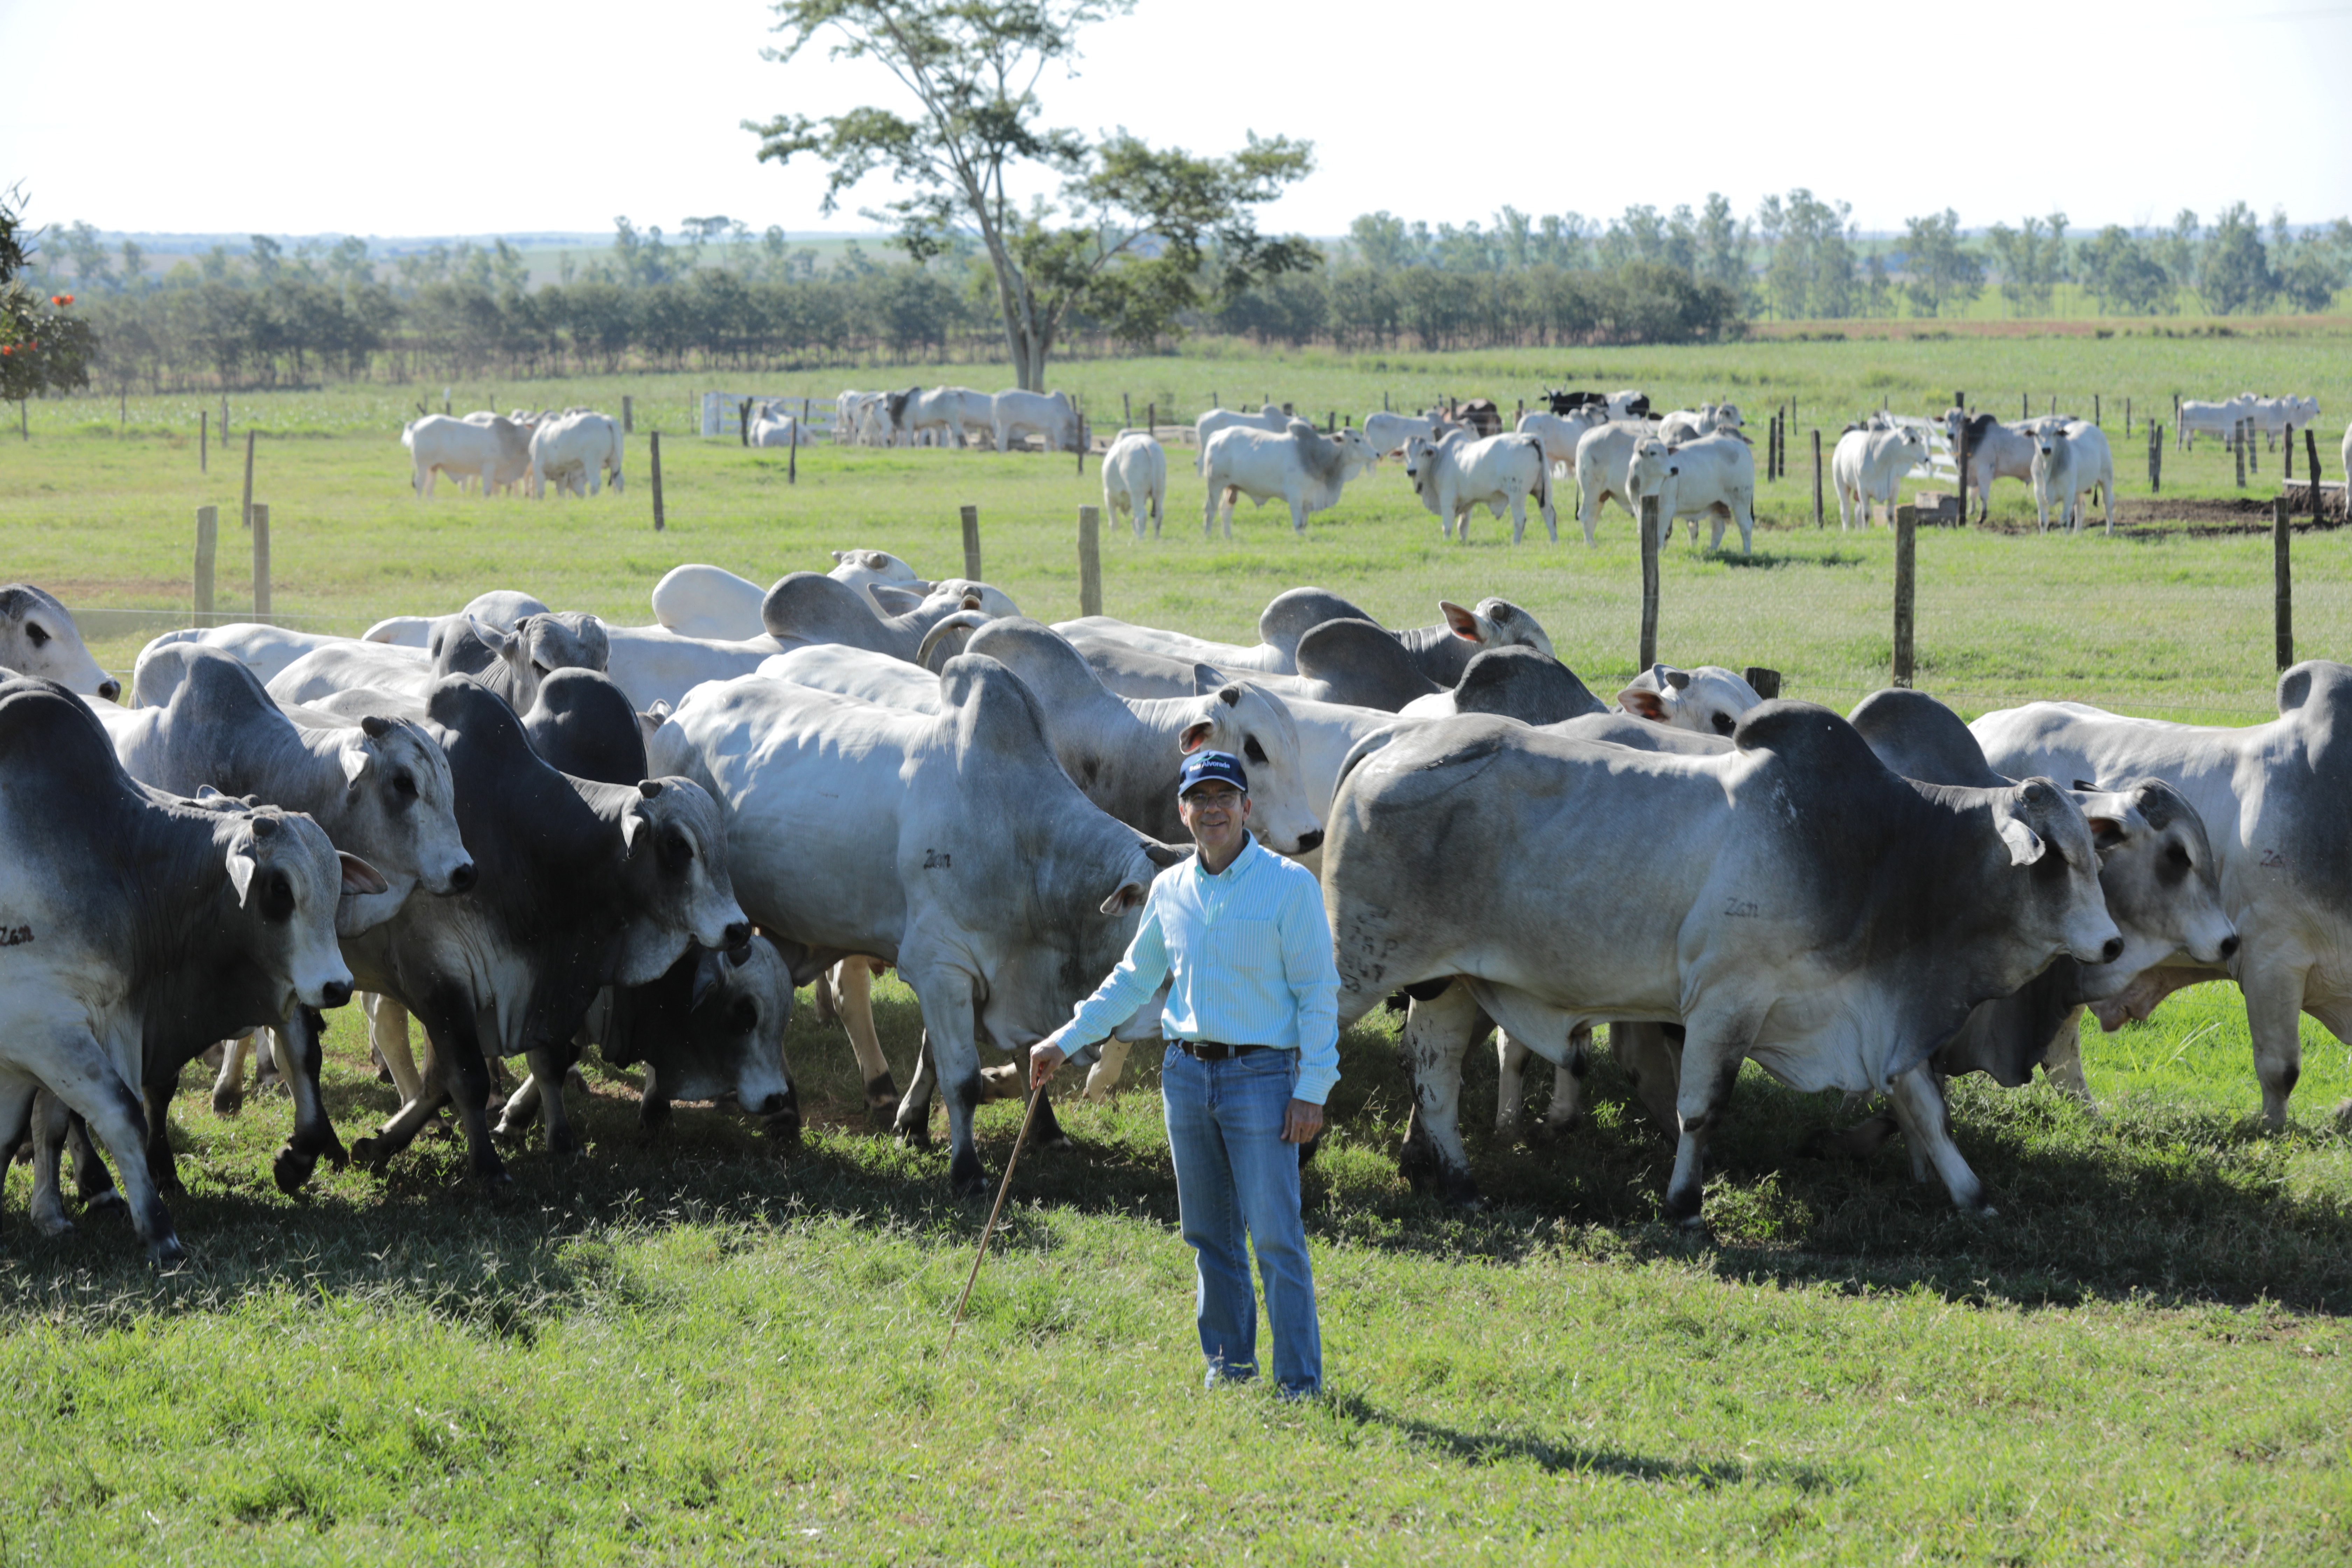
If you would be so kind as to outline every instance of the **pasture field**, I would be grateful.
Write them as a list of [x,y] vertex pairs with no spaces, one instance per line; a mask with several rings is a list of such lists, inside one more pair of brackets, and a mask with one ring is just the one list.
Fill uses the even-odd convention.
[[[0,1365],[17,1416],[0,1437],[0,1559],[11,1561],[1170,1561],[1647,1560],[2343,1562],[2352,1543],[2352,1144],[2334,1110],[2352,1090],[2352,1053],[2309,1021],[2292,1126],[2261,1132],[2242,1005],[2210,984],[2084,1048],[2099,1119],[2050,1090],[1955,1086],[1956,1131],[2001,1217],[1963,1220],[1894,1147],[1866,1163],[1803,1157],[1804,1137],[1852,1114],[1747,1071],[1709,1186],[1706,1238],[1657,1222],[1671,1152],[1604,1059],[1586,1124],[1538,1149],[1486,1131],[1492,1060],[1474,1054],[1464,1118],[1486,1206],[1462,1213],[1409,1189],[1393,1165],[1409,1100],[1384,1013],[1347,1035],[1330,1135],[1307,1178],[1326,1328],[1328,1397],[1306,1408],[1198,1385],[1188,1271],[1150,1066],[1113,1102],[1063,1110],[1076,1148],[1024,1154],[1003,1238],[952,1349],[944,1332],[985,1208],[946,1196],[944,1152],[902,1150],[871,1129],[839,1028],[796,1016],[786,1050],[810,1128],[796,1150],[688,1108],[652,1146],[635,1130],[632,1076],[590,1063],[580,1160],[517,1153],[511,1191],[475,1191],[449,1142],[425,1140],[383,1172],[322,1170],[304,1197],[280,1197],[268,1172],[289,1113],[271,1098],[222,1119],[192,1079],[175,1111],[187,1194],[173,1205],[193,1263],[158,1279],[122,1222],[98,1213],[56,1242],[31,1235],[14,1176],[0,1245]],[[508,585],[634,623],[661,571],[704,560],[762,580],[854,543],[893,549],[929,573],[960,570],[956,506],[982,508],[985,574],[1043,619],[1076,613],[1073,511],[1100,496],[1066,457],[806,451],[791,487],[782,454],[666,436],[667,533],[650,532],[643,440],[631,441],[627,494],[570,503],[410,498],[396,430],[407,387],[236,397],[234,417],[262,428],[255,494],[272,506],[276,603],[288,618],[344,631]],[[1969,712],[2043,695],[2241,724],[2272,710],[2268,531],[2229,531],[2226,454],[2168,454],[2164,507],[2112,539],[1929,530],[1920,539],[1920,684]],[[2345,338],[1831,343],[1390,361],[1118,361],[1066,367],[1093,408],[1128,389],[1255,395],[1376,409],[1381,382],[1508,399],[1547,379],[1764,405],[1936,407],[1956,384],[2145,399],[2291,387],[2352,412]],[[1242,639],[1274,591],[1316,582],[1401,625],[1491,593],[1527,605],[1596,690],[1633,673],[1637,564],[1623,513],[1607,513],[1600,549],[1508,541],[1482,513],[1468,548],[1447,546],[1389,467],[1294,540],[1277,514],[1242,510],[1232,542],[1199,538],[1200,481],[1171,448],[1171,517],[1160,542],[1105,535],[1109,613]],[[142,405],[118,437],[111,399],[35,405],[29,443],[0,433],[0,576],[46,585],[72,606],[184,607],[192,507],[222,504],[224,607],[240,592],[235,463],[195,474],[194,397]],[[1764,494],[1754,563],[1667,552],[1662,657],[1783,669],[1789,693],[1844,707],[1885,679],[1892,552],[1885,532],[1815,531],[1803,462]],[[2352,541],[2328,530],[2295,536],[2298,652],[2352,658]],[[457,390],[457,403],[671,406],[675,431],[695,385],[801,392],[772,377],[700,375]],[[347,1142],[394,1108],[347,1013],[329,1031],[328,1100]],[[884,1043],[904,1082],[919,1026],[912,997],[890,977],[875,991]],[[1003,385],[986,366],[834,375],[804,391],[940,378]],[[982,1157],[1001,1171],[1019,1107],[982,1111]],[[2123,501],[2146,506],[2145,479],[2112,411]],[[131,636],[98,644],[102,663],[128,668]],[[1995,518],[2024,520],[2014,484]]]

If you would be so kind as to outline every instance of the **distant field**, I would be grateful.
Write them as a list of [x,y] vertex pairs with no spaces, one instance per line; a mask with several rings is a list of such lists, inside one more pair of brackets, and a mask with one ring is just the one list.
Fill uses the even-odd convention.
[[[1805,1134],[1850,1120],[1837,1096],[1796,1096],[1748,1069],[1719,1145],[1704,1241],[1656,1223],[1671,1152],[1603,1060],[1588,1125],[1539,1150],[1490,1133],[1491,1058],[1474,1051],[1464,1118],[1486,1208],[1464,1214],[1409,1190],[1393,1166],[1409,1100],[1385,1013],[1348,1033],[1330,1139],[1307,1177],[1332,1388],[1312,1409],[1198,1392],[1184,1253],[1150,1066],[1110,1104],[1063,1112],[1077,1149],[1024,1155],[1003,1242],[952,1352],[943,1330],[985,1211],[945,1196],[945,1152],[901,1150],[870,1130],[841,1032],[797,1016],[786,1050],[811,1129],[797,1152],[689,1108],[656,1146],[639,1142],[632,1076],[591,1064],[579,1161],[520,1151],[510,1194],[472,1190],[453,1144],[425,1139],[384,1173],[328,1172],[294,1201],[269,1182],[284,1101],[220,1119],[194,1087],[174,1108],[189,1193],[173,1205],[194,1262],[156,1279],[121,1222],[97,1215],[59,1242],[31,1236],[13,1178],[0,1242],[0,1371],[16,1415],[0,1442],[0,1559],[37,1561],[1887,1561],[2343,1562],[2352,1528],[2352,1142],[2333,1110],[2352,1090],[2352,1053],[2309,1020],[2292,1127],[2261,1132],[2242,1004],[2211,984],[2084,1048],[2099,1120],[2050,1090],[1955,1087],[1956,1133],[2002,1215],[1967,1222],[1891,1148],[1866,1164],[1801,1157]],[[1729,395],[1755,416],[1793,395],[1802,430],[1879,405],[1929,413],[1960,387],[1992,409],[2104,403],[2131,526],[2113,539],[1931,530],[1920,539],[1920,683],[1968,711],[2046,695],[2242,724],[2272,711],[2270,535],[2216,523],[2241,493],[2220,450],[2166,456],[2164,496],[2151,505],[2120,411],[2252,387],[2310,392],[2336,421],[2352,414],[2352,338],[1790,342],[1718,350],[1077,363],[1056,374],[1097,416],[1273,395],[1321,416],[1450,394],[1510,402],[1550,383],[1648,386],[1664,405]],[[456,386],[455,407],[635,403],[662,430],[668,531],[652,533],[644,438],[631,440],[626,493],[569,503],[411,498],[398,426],[438,384],[235,396],[234,426],[260,428],[255,494],[272,507],[277,606],[298,623],[347,631],[506,585],[634,623],[662,571],[702,560],[763,580],[853,543],[892,549],[930,573],[960,571],[957,506],[982,508],[985,574],[1043,619],[1076,612],[1074,511],[1101,493],[1066,457],[809,449],[789,486],[783,456],[681,434],[700,387],[824,397],[846,384],[1008,384],[1001,369],[966,366]],[[1239,639],[1279,588],[1313,581],[1400,625],[1491,593],[1526,605],[1596,689],[1633,673],[1638,564],[1622,511],[1588,552],[1564,500],[1559,546],[1479,518],[1468,548],[1447,547],[1390,467],[1294,539],[1276,512],[1242,510],[1232,542],[1200,539],[1201,487],[1180,449],[1165,536],[1104,541],[1109,613]],[[241,595],[236,460],[197,475],[194,397],[131,402],[127,437],[110,398],[35,405],[29,443],[0,430],[0,579],[41,583],[76,607],[184,607],[193,508],[224,507],[223,599]],[[1791,694],[1843,707],[1885,680],[1892,551],[1885,531],[1815,531],[1804,464],[1764,493],[1754,561],[1666,554],[1661,653],[1670,660],[1778,666]],[[2299,652],[2352,658],[2352,538],[2334,530],[2295,536]],[[392,1109],[347,1011],[330,1031],[328,1103],[347,1141]],[[876,988],[883,1042],[904,1081],[920,1020],[895,976]],[[1018,1109],[981,1112],[982,1157],[1001,1171]],[[2010,484],[1996,521],[2028,521]],[[125,668],[138,637],[99,647]],[[2270,453],[2247,498],[2276,488]]]
[[[2165,456],[2162,495],[2147,493],[2144,410],[2247,385],[2306,390],[2328,411],[2352,412],[2352,338],[1779,343],[1738,348],[1404,357],[1070,362],[1056,374],[1103,428],[1156,405],[1163,425],[1223,401],[1286,400],[1319,419],[1453,396],[1536,397],[1544,384],[1648,387],[1662,406],[1729,397],[1760,423],[1776,403],[1798,408],[1789,477],[1763,488],[1753,561],[1667,555],[1660,648],[1671,660],[1780,667],[1791,691],[1844,706],[1882,680],[1891,642],[1889,536],[1813,529],[1809,432],[1883,403],[1908,413],[1940,411],[1956,389],[2005,414],[2021,396],[2087,414],[2096,391],[2116,453],[2124,536],[2067,539],[1934,531],[1921,544],[1921,682],[1969,711],[2051,693],[2244,721],[2269,710],[2270,553],[2262,499],[2275,490],[2278,454],[2267,452],[2243,491],[2218,444]],[[352,385],[230,398],[232,430],[262,429],[255,494],[272,506],[277,611],[352,633],[386,614],[443,612],[488,585],[513,585],[627,623],[646,620],[646,591],[670,564],[704,560],[763,582],[847,544],[884,545],[940,574],[961,565],[957,508],[981,507],[987,574],[1048,619],[1076,613],[1074,511],[1101,493],[1066,458],[815,448],[801,453],[799,485],[784,484],[784,456],[690,437],[702,389],[829,398],[845,384],[1010,381],[992,366],[791,376],[735,373],[451,387],[452,407],[635,404],[640,430],[663,429],[668,533],[652,535],[644,438],[630,443],[631,489],[581,505],[411,498],[397,429],[421,399],[438,409],[444,386]],[[1200,540],[1201,489],[1180,449],[1164,538],[1105,552],[1109,613],[1244,638],[1266,597],[1301,581],[1345,591],[1393,624],[1429,623],[1437,600],[1501,594],[1537,612],[1564,658],[1597,684],[1633,671],[1639,578],[1628,518],[1612,508],[1591,552],[1573,524],[1572,484],[1560,496],[1564,543],[1508,548],[1507,525],[1477,521],[1468,550],[1448,549],[1392,468],[1359,485],[1297,542],[1275,511],[1243,508],[1233,544]],[[194,507],[236,501],[242,438],[198,476],[193,426],[217,398],[131,399],[125,439],[105,398],[37,405],[29,444],[0,440],[0,510],[12,528],[9,570],[89,605],[184,606]],[[2347,630],[2347,553],[2329,534],[2299,552],[2295,596],[2304,647],[2328,653]],[[2032,527],[2023,486],[2000,485],[1995,519],[2004,528]],[[223,594],[237,577],[234,540],[224,544]],[[101,650],[127,664],[137,638]],[[2337,437],[2321,446],[2333,478]]]

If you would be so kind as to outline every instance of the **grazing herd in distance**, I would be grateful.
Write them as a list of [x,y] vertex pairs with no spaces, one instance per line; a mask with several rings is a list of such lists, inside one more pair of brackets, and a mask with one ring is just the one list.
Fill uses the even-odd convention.
[[[1483,505],[1494,520],[1511,514],[1513,544],[1522,543],[1530,504],[1558,542],[1557,481],[1574,480],[1577,520],[1593,547],[1602,506],[1612,500],[1637,520],[1649,498],[1657,498],[1663,549],[1681,519],[1696,546],[1700,518],[1711,520],[1710,550],[1737,524],[1744,553],[1753,552],[1755,463],[1738,405],[1716,403],[1652,417],[1649,396],[1633,388],[1612,394],[1545,390],[1546,407],[1522,415],[1510,433],[1486,400],[1412,416],[1382,411],[1328,432],[1269,402],[1255,412],[1213,407],[1192,424],[1194,468],[1204,479],[1203,534],[1230,537],[1238,500],[1282,502],[1301,536],[1311,515],[1337,505],[1347,484],[1393,455],[1444,538],[1467,543],[1470,512]],[[1991,483],[2012,478],[2029,486],[2039,527],[2080,531],[2089,496],[2103,506],[2108,533],[2115,522],[2115,462],[2105,434],[2095,422],[2057,414],[2010,422],[1953,407],[1938,422],[1874,412],[1841,431],[1828,465],[1842,529],[1869,525],[1874,501],[1888,522],[1904,480],[1930,474],[1938,450],[1967,453],[1958,489],[1977,497],[1979,521],[1989,516]],[[527,485],[537,498],[553,478],[560,494],[595,493],[602,477],[622,488],[620,425],[596,411],[573,407],[562,415],[478,412],[458,419],[427,415],[404,428],[417,496],[430,497],[436,474],[491,490]],[[1001,454],[1036,437],[1045,451],[1079,451],[1086,444],[1085,424],[1067,395],[944,387],[838,394],[830,427],[836,445],[966,447],[975,436]],[[1108,439],[1101,472],[1105,511],[1129,520],[1138,540],[1161,531],[1169,470],[1157,429],[1129,429]],[[2222,403],[2183,401],[2175,433],[2184,446],[2200,431],[2278,437],[2318,419],[2315,399],[2243,395]],[[746,399],[745,442],[756,447],[800,446],[803,436],[781,398]],[[2352,427],[2342,442],[2343,468],[2352,483]]]
[[[971,1116],[1118,958],[1154,875],[1188,856],[1172,807],[1181,759],[1205,746],[1244,759],[1260,838],[1322,879],[1347,1020],[1398,1005],[1414,1106],[1403,1168],[1460,1200],[1475,1195],[1460,1132],[1461,1061],[1489,1033],[1505,1072],[1498,1124],[1514,1126],[1527,1062],[1555,1065],[1549,1129],[1578,1117],[1595,1025],[1675,1152],[1667,1211],[1696,1224],[1708,1142],[1745,1060],[1796,1089],[1885,1096],[1885,1110],[1832,1142],[1862,1150],[1895,1133],[1961,1208],[1991,1207],[1956,1141],[1942,1086],[1961,1072],[2021,1085],[2037,1068],[2086,1101],[2076,1030],[2085,1012],[2113,1029],[2181,986],[2227,978],[2244,992],[2266,1120],[2283,1123],[2299,1068],[2299,1014],[2352,1037],[2352,668],[2313,660],[2280,679],[2276,721],[2231,731],[2042,702],[1964,722],[1923,693],[1879,691],[1847,714],[1764,697],[1731,669],[1655,665],[1603,702],[1558,658],[1536,617],[1501,598],[1444,605],[1438,625],[1394,629],[1318,587],[1276,595],[1248,646],[1097,616],[1044,626],[987,583],[925,580],[887,552],[850,549],[763,588],[710,565],[680,565],[653,589],[654,622],[627,627],[495,590],[445,616],[395,617],[352,639],[247,624],[163,634],[143,649],[126,695],[98,669],[59,602],[26,584],[0,589],[0,984],[16,1026],[0,1047],[0,1146],[33,1148],[32,1224],[65,1229],[64,1158],[87,1202],[119,1192],[154,1260],[177,1259],[168,1108],[185,1068],[220,1041],[247,1038],[292,1091],[295,1120],[274,1176],[299,1192],[320,1158],[383,1163],[444,1109],[457,1118],[475,1178],[503,1178],[499,1145],[539,1121],[551,1153],[576,1148],[563,1103],[581,1051],[641,1068],[641,1116],[657,1127],[677,1102],[718,1101],[793,1136],[800,1115],[782,1043],[796,986],[814,984],[855,1051],[870,1107],[919,1145],[944,1098],[952,1187],[984,1184]],[[324,1013],[359,999],[400,1110],[346,1152],[319,1094]],[[894,965],[919,1005],[923,1041],[903,1095],[874,1027],[869,986]],[[1155,1001],[1088,1061],[1086,1093],[1109,1093],[1133,1042],[1158,1035]],[[213,1089],[216,1110],[239,1105],[245,1050],[229,1048]],[[519,1057],[527,1075],[494,1091],[494,1066]],[[983,1042],[1016,1059],[983,1070]]]

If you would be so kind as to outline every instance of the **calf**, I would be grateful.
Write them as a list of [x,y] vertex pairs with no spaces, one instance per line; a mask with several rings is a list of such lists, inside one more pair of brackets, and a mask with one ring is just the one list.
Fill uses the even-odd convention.
[[1857,520],[1865,530],[1869,525],[1871,501],[1881,502],[1890,528],[1901,483],[1914,468],[1928,460],[1927,440],[1914,429],[1899,428],[1882,431],[1853,430],[1842,435],[1833,450],[1830,470],[1839,506],[1842,532]]
[[2062,528],[2072,530],[2079,527],[2076,479],[2072,445],[2063,430],[2052,421],[2037,426],[2033,437],[2036,448],[2029,469],[2040,531],[2047,532],[2050,512],[2055,508]]

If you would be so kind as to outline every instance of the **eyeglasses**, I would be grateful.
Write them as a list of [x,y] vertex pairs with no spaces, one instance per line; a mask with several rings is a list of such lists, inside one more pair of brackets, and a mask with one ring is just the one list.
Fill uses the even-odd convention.
[[1227,789],[1199,789],[1182,797],[1196,808],[1213,808],[1232,809],[1244,798],[1242,792]]

